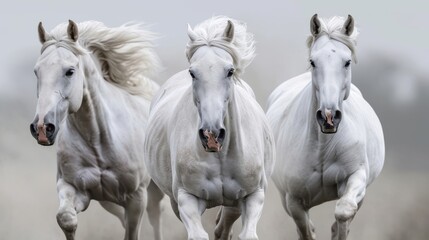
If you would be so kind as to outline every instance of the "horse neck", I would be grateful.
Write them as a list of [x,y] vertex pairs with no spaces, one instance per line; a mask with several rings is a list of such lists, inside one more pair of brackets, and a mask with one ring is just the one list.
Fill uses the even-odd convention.
[[68,121],[69,125],[77,131],[87,142],[94,143],[102,141],[104,134],[108,132],[108,128],[105,122],[107,118],[103,102],[104,100],[103,94],[108,90],[106,84],[106,83],[100,74],[98,68],[91,57],[88,54],[81,57],[85,77],[82,104],[78,111],[69,115]]

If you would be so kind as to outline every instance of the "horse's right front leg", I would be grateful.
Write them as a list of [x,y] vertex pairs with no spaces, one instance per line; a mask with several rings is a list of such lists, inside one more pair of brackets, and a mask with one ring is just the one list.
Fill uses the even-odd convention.
[[297,228],[300,240],[315,240],[316,236],[314,227],[309,217],[308,210],[309,209],[305,209],[300,200],[296,198],[292,197],[287,193],[284,199],[281,199],[285,202],[283,204],[288,214],[293,218]]
[[65,235],[67,240],[74,240],[75,232],[77,228],[77,222],[78,224],[77,215],[81,210],[85,210],[89,203],[88,199],[77,194],[75,188],[60,178],[57,182],[57,188],[60,204],[56,217],[59,225],[63,231]]
[[181,220],[184,224],[188,234],[188,240],[208,240],[209,238],[207,233],[204,229],[201,222],[201,214],[205,211],[206,207],[206,202],[187,192],[183,189],[179,189],[177,198],[179,214]]

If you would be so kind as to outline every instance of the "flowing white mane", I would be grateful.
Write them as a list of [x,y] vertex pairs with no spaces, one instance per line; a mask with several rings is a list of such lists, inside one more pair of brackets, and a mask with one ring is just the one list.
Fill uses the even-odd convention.
[[328,19],[319,18],[321,26],[321,32],[315,37],[311,34],[307,39],[307,45],[310,50],[312,46],[319,36],[327,35],[330,38],[340,42],[344,44],[351,50],[353,59],[357,63],[356,52],[356,40],[359,33],[358,29],[355,26],[353,32],[349,37],[341,31],[344,24],[346,20],[345,17],[335,16]]
[[[245,68],[251,63],[255,55],[255,49],[253,37],[253,34],[247,32],[247,27],[245,23],[223,16],[216,16],[197,25],[193,30],[197,34],[198,38],[193,41],[189,41],[186,48],[186,53],[188,61],[200,46],[212,46],[220,48],[230,53],[234,61],[235,71],[238,77],[243,73]],[[234,24],[234,37],[232,42],[226,41],[222,36],[229,20]]]
[[64,47],[69,49],[78,55],[88,53],[92,53],[99,62],[104,79],[109,82],[128,91],[129,93],[143,95],[146,97],[151,97],[153,93],[153,83],[148,78],[159,70],[160,66],[159,58],[153,49],[153,41],[156,37],[154,33],[142,29],[142,24],[127,24],[114,28],[108,28],[103,23],[94,21],[88,21],[77,24],[79,33],[78,44],[67,38],[67,23],[60,24],[52,30],[42,48],[42,52],[50,45],[55,44],[59,47]]

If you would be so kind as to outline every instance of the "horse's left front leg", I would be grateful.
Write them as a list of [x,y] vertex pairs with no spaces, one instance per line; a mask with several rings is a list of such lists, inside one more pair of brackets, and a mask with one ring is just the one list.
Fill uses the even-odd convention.
[[179,189],[177,196],[178,209],[181,220],[185,226],[188,234],[188,240],[209,240],[208,234],[204,229],[201,222],[201,216],[206,208],[206,202],[203,200],[187,192],[183,189]]
[[239,240],[259,240],[256,232],[257,224],[261,216],[264,202],[265,194],[263,189],[260,189],[250,194],[243,200],[242,205],[242,221],[243,225],[242,230],[239,236]]
[[332,229],[332,239],[339,240],[346,240],[349,230],[350,223],[356,214],[365,195],[366,187],[366,182],[367,178],[366,174],[365,169],[359,169],[348,178],[344,192],[336,204],[335,211],[335,215],[336,221]]
[[88,207],[90,200],[87,196],[78,192],[75,187],[65,181],[60,177],[57,181],[57,188],[60,204],[56,217],[59,225],[63,231],[65,235],[67,240],[74,240],[78,222],[77,215],[80,212],[84,210]]
[[144,187],[140,187],[135,193],[135,194],[131,196],[126,200],[125,206],[125,215],[126,229],[125,240],[138,240],[140,228],[140,224],[142,219],[143,212],[146,207],[147,199],[147,191]]

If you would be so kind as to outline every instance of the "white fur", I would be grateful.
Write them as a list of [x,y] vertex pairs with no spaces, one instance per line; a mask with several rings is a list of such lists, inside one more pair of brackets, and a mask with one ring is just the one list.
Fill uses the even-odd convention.
[[126,24],[119,27],[113,28],[106,27],[103,23],[94,21],[78,22],[79,38],[77,44],[70,40],[67,35],[67,23],[60,24],[49,33],[46,43],[42,47],[42,52],[49,46],[53,44],[59,47],[64,47],[69,49],[76,54],[82,54],[88,51],[95,56],[99,62],[105,80],[110,82],[124,89],[133,94],[137,94],[144,95],[146,99],[151,99],[154,91],[150,77],[157,73],[160,68],[160,62],[158,57],[153,48],[153,42],[156,38],[155,34],[143,28],[141,24]]
[[[367,103],[356,86],[350,83],[351,77],[351,68],[343,64],[351,59],[354,48],[342,43],[353,40],[354,35],[349,39],[345,36],[337,36],[344,22],[342,18],[333,17],[330,21],[322,22],[322,31],[326,33],[319,36],[310,45],[310,55],[315,64],[311,71],[288,80],[275,89],[269,98],[267,114],[270,124],[274,131],[278,159],[272,177],[280,193],[283,205],[287,213],[295,220],[301,240],[315,240],[315,229],[309,217],[309,209],[324,202],[338,199],[335,210],[335,221],[332,227],[332,240],[342,240],[346,239],[351,221],[361,205],[367,188],[381,172],[384,162],[385,148],[382,127],[378,118],[371,106]],[[316,113],[319,109],[324,115],[329,110],[338,110],[342,112],[342,119],[336,133],[330,134],[323,134],[316,120]]]
[[[253,44],[247,45],[251,47],[242,53],[237,41],[237,48],[218,36],[224,32],[228,18],[216,17],[205,22],[188,35],[193,39],[201,35],[200,44],[190,46],[196,48],[188,55],[192,71],[196,74],[193,80],[187,70],[178,73],[172,77],[161,87],[152,104],[145,144],[146,162],[154,182],[170,197],[173,208],[186,227],[189,239],[208,240],[208,235],[201,225],[201,215],[205,209],[222,205],[215,231],[216,239],[229,239],[232,225],[241,214],[244,226],[238,238],[244,240],[257,239],[256,226],[261,214],[268,179],[271,174],[274,161],[274,150],[272,134],[263,111],[256,101],[252,89],[243,81],[233,81],[232,77],[226,77],[228,71],[233,66],[236,70],[248,64],[249,59],[240,59],[244,57],[253,57]],[[205,120],[215,129],[220,126],[225,128],[226,132],[222,150],[218,152],[205,152],[198,132]],[[249,39],[243,34],[244,28],[237,21],[229,19],[236,25],[236,33],[234,39]],[[240,53],[231,57],[232,52]],[[205,105],[206,101],[212,103]]]
[[[186,55],[189,61],[197,49],[202,46],[209,46],[218,47],[228,52],[234,60],[234,64],[236,68],[237,77],[243,73],[245,69],[252,61],[255,55],[255,45],[253,37],[253,34],[247,31],[247,27],[245,23],[240,21],[223,16],[216,16],[202,22],[196,26],[193,30],[196,34],[197,39],[188,41],[186,49]],[[222,35],[224,32],[228,20],[231,20],[234,25],[234,37],[232,42],[223,41]]]
[[307,45],[310,50],[314,43],[320,36],[328,36],[329,38],[340,42],[347,46],[352,52],[353,60],[357,63],[356,52],[356,44],[357,44],[356,40],[359,34],[358,28],[354,27],[354,30],[350,36],[345,35],[341,32],[346,18],[339,16],[335,16],[330,18],[319,18],[320,24],[321,24],[320,29],[320,33],[316,36],[310,35],[307,39]]
[[[148,205],[149,219],[154,227],[155,239],[162,240],[160,226],[160,201],[163,195],[155,185],[151,183],[144,164],[143,142],[145,135],[151,97],[158,85],[146,76],[153,68],[157,68],[159,63],[150,43],[152,34],[133,25],[116,28],[108,28],[97,22],[85,22],[78,25],[77,43],[69,38],[66,31],[67,25],[63,24],[56,27],[47,38],[42,48],[42,53],[35,66],[35,71],[38,78],[38,101],[35,120],[32,125],[34,137],[42,144],[53,144],[55,137],[46,141],[41,137],[49,124],[54,125],[58,136],[57,165],[58,163],[57,186],[60,203],[57,220],[68,240],[74,239],[77,223],[77,214],[88,207],[91,199],[98,200],[105,209],[118,216],[125,228],[125,240],[137,240],[144,208]],[[74,74],[67,74],[71,69]]]

